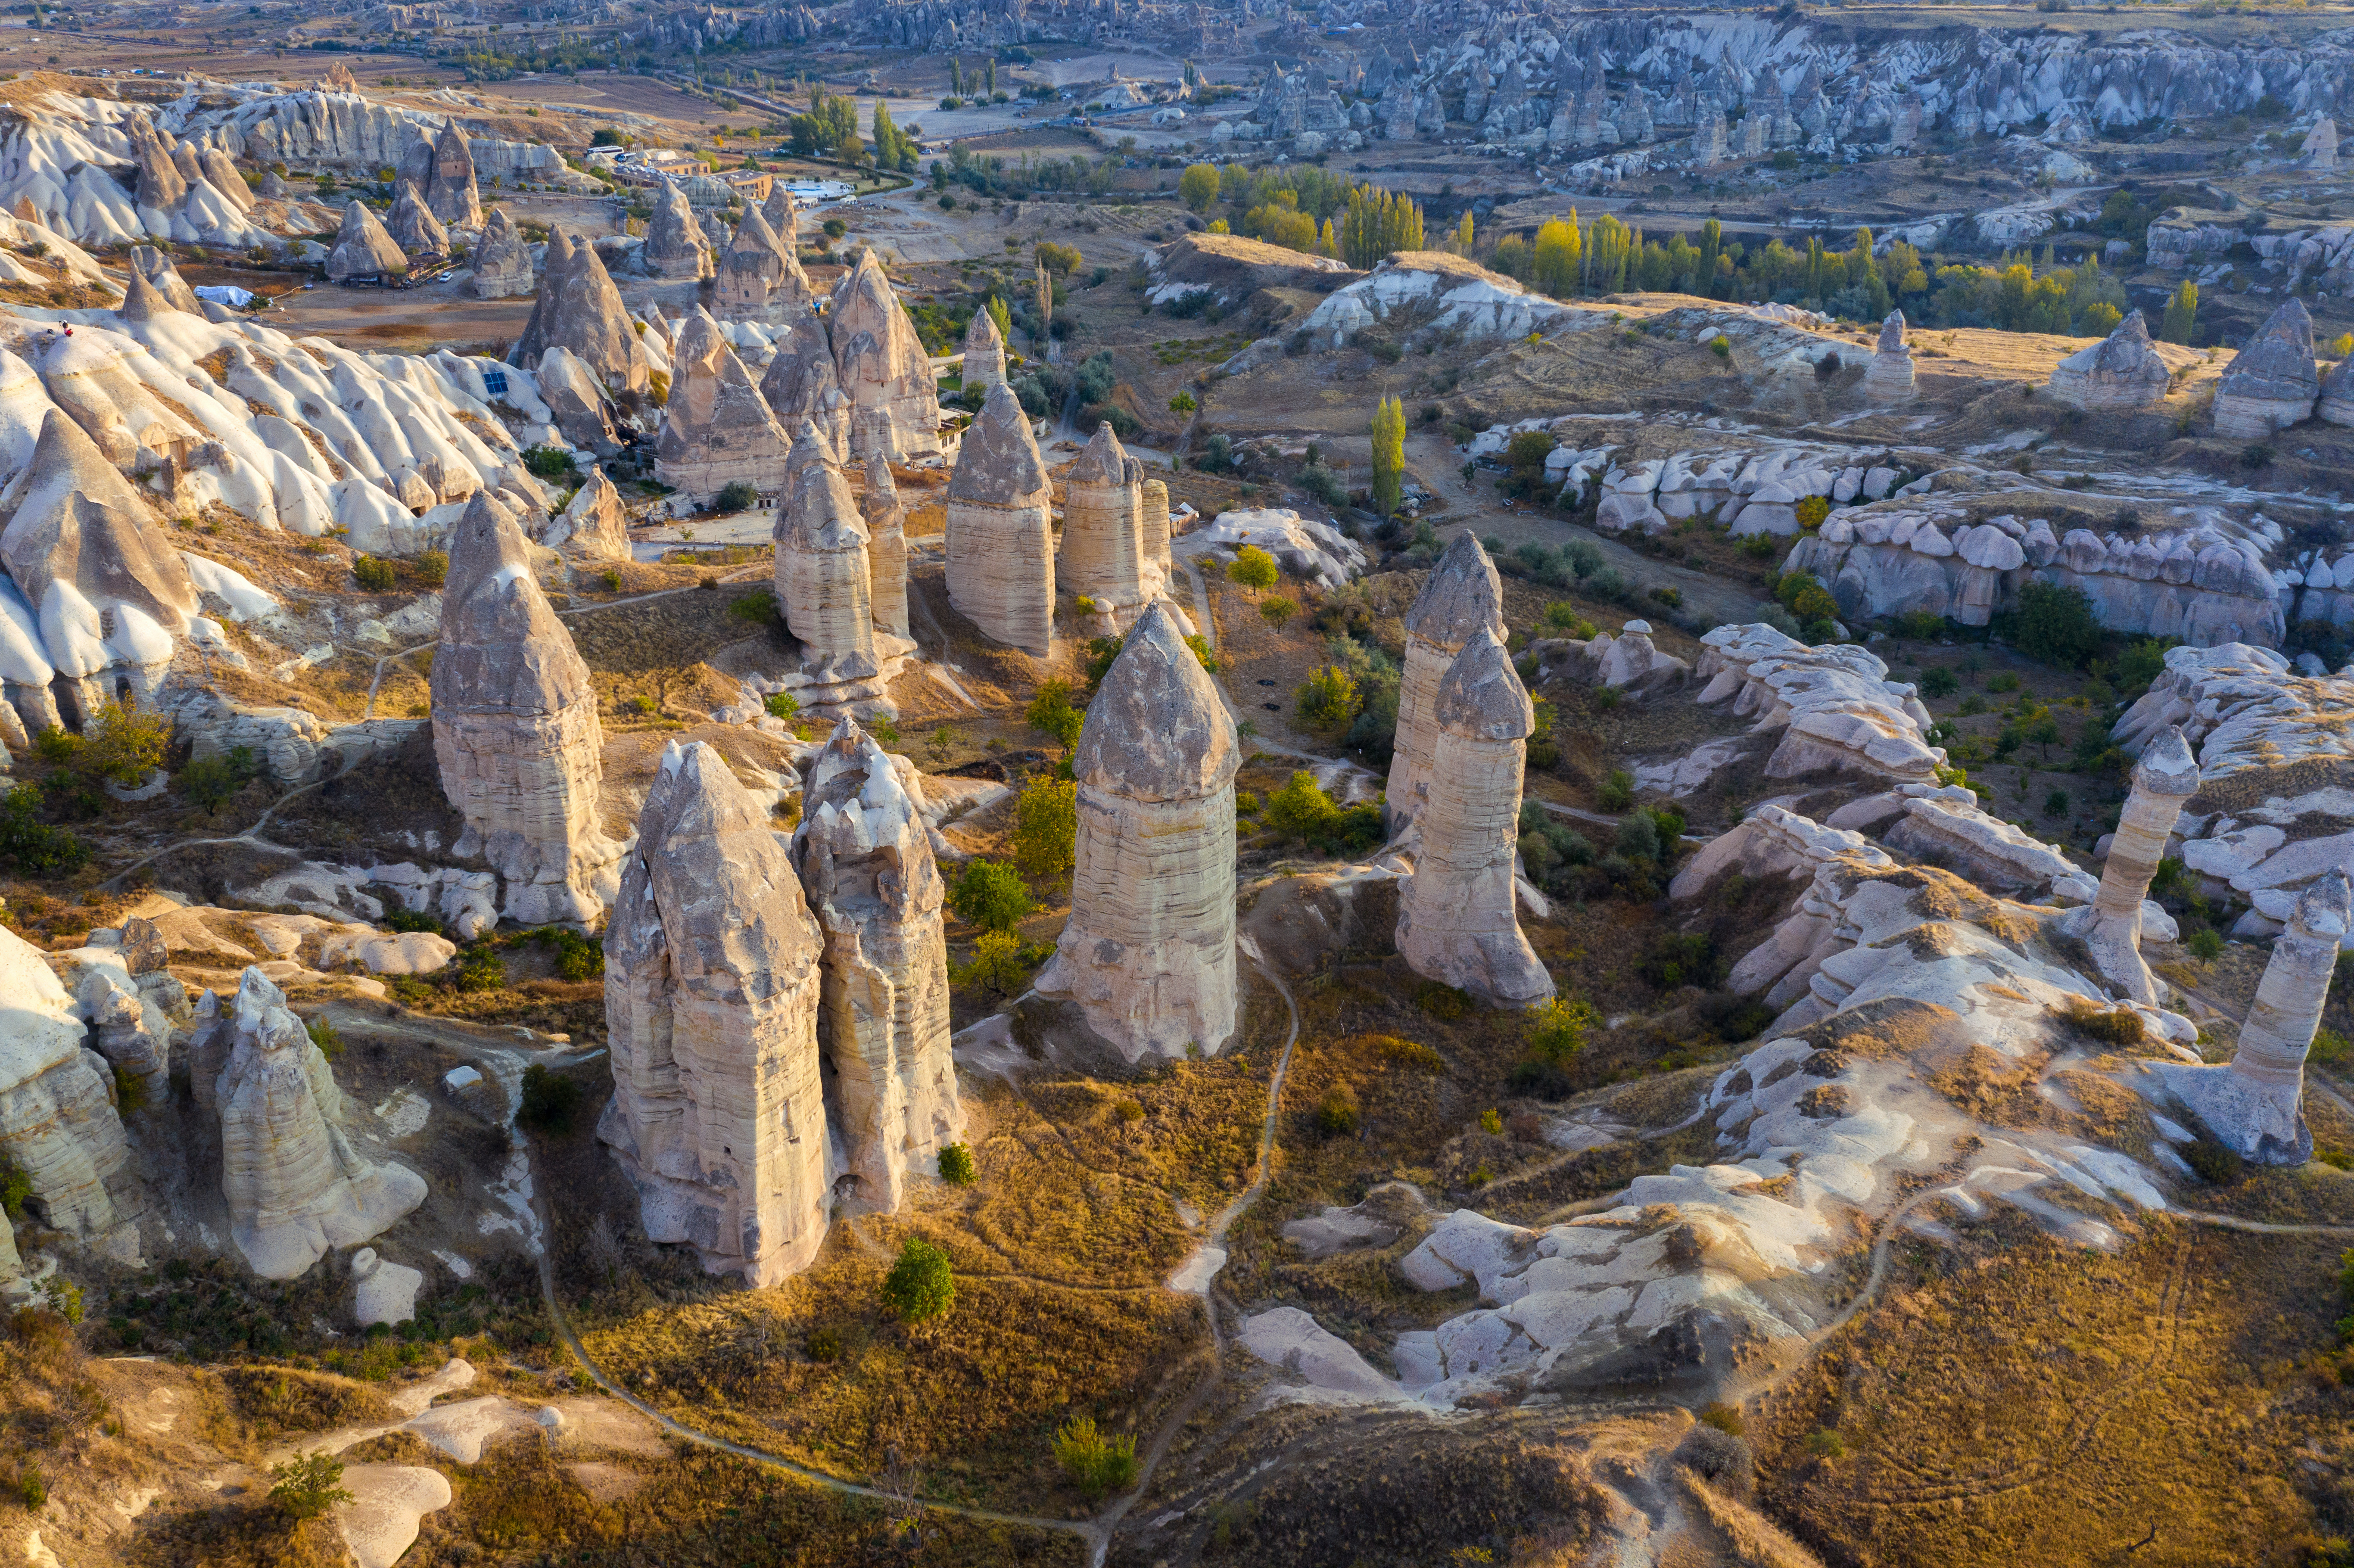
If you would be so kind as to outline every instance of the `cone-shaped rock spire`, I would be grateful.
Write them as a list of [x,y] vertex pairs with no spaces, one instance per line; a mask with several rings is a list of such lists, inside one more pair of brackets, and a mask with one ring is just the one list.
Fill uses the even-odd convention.
[[2133,771],[2131,791],[2118,821],[2094,903],[2067,912],[2062,928],[2084,941],[2099,973],[2126,997],[2156,1007],[2161,999],[2139,951],[2143,904],[2185,800],[2200,788],[2200,771],[2182,730],[2169,724],[2149,739]]
[[139,322],[151,320],[160,314],[174,313],[178,309],[134,267],[128,270],[124,297],[116,311],[125,322]]
[[399,274],[408,269],[405,255],[379,220],[365,205],[355,198],[347,205],[334,245],[331,249],[325,268],[330,280],[339,281],[346,278]]
[[983,408],[964,437],[949,488],[946,507],[946,575],[951,603],[988,636],[1043,658],[1050,651],[1055,584],[1051,521],[1051,483],[1025,415],[1010,387],[992,387]]
[[715,276],[716,266],[711,249],[679,183],[666,184],[648,226],[641,252],[642,263],[652,275],[668,279],[702,280]]
[[1915,365],[1906,341],[1906,322],[1902,311],[1892,311],[1882,324],[1873,355],[1861,386],[1866,398],[1875,403],[1891,404],[1905,401],[1914,394]]
[[1058,588],[1092,599],[1122,621],[1161,594],[1162,585],[1156,564],[1147,564],[1140,464],[1126,454],[1109,423],[1104,422],[1066,475],[1066,522],[1057,572]]
[[850,401],[841,390],[825,319],[815,312],[805,312],[794,320],[790,334],[782,341],[762,376],[760,390],[780,425],[796,431],[803,419],[813,423],[835,461],[849,461]]
[[672,357],[670,397],[655,450],[657,475],[662,482],[700,498],[710,498],[731,482],[743,482],[764,494],[779,492],[785,482],[790,438],[772,415],[750,376],[713,319],[699,308],[689,314]]
[[547,245],[535,308],[524,332],[508,356],[510,363],[532,368],[548,345],[563,346],[581,357],[609,388],[641,392],[647,387],[651,366],[614,283],[592,244],[573,239],[559,229]]
[[431,157],[422,194],[433,216],[444,226],[472,229],[483,222],[475,165],[467,136],[453,120],[445,122],[433,141]]
[[1240,748],[1232,719],[1166,602],[1147,607],[1090,703],[1074,758],[1078,823],[1072,913],[1037,989],[1077,1002],[1091,1028],[1133,1063],[1150,1054],[1182,1056],[1190,1044],[1214,1054],[1232,1036],[1235,1020],[1234,777]]
[[993,316],[985,304],[974,312],[963,341],[962,382],[964,391],[985,390],[1005,381],[1005,344]]
[[1392,834],[1401,832],[1419,814],[1436,747],[1434,711],[1438,687],[1451,663],[1475,633],[1485,629],[1500,639],[1504,635],[1500,578],[1479,541],[1468,529],[1450,539],[1405,620],[1406,643],[1393,760],[1385,791],[1385,811]]
[[504,207],[492,208],[472,259],[473,270],[472,292],[480,299],[513,298],[532,291],[534,284],[533,266],[527,246]]
[[387,229],[395,242],[405,254],[440,254],[447,250],[449,244],[448,231],[428,206],[415,183],[403,182]]
[[922,344],[895,293],[875,251],[871,247],[836,285],[831,300],[832,337],[840,383],[852,404],[850,456],[856,461],[877,453],[900,461],[939,450],[938,392]]
[[2311,319],[2302,302],[2293,296],[2274,311],[2256,334],[2234,355],[2218,382],[2212,408],[2215,434],[2236,439],[2260,439],[2311,417],[2319,390]]
[[877,630],[900,638],[910,638],[907,591],[907,551],[904,530],[905,509],[898,497],[887,461],[875,456],[866,461],[861,511],[867,527],[874,623]]
[[741,1274],[753,1287],[769,1286],[812,1261],[827,1232],[827,1132],[816,1034],[822,941],[788,852],[762,806],[737,782],[724,758],[707,743],[667,749],[644,804],[604,940],[606,1012],[616,1092],[597,1128],[639,1191],[642,1221],[650,1239],[695,1244],[708,1271]]
[[434,744],[445,793],[469,823],[458,853],[481,853],[504,880],[503,914],[522,924],[593,924],[610,896],[620,848],[603,836],[599,813],[601,731],[589,673],[532,575],[527,546],[514,515],[487,492],[476,492],[453,532],[430,686]]
[[812,451],[812,461],[798,467],[788,502],[779,510],[774,533],[776,593],[789,630],[802,644],[805,673],[820,682],[874,677],[877,673],[867,532],[848,482],[833,464]]
[[2130,313],[2102,342],[2066,356],[2055,366],[2048,383],[2054,397],[2084,409],[2130,409],[2153,406],[2164,398],[2169,381],[2169,371],[2151,342],[2142,313],[2137,309]]
[[716,260],[716,303],[721,317],[749,321],[777,320],[807,309],[811,296],[808,280],[792,252],[769,228],[759,207],[749,207],[726,249]]

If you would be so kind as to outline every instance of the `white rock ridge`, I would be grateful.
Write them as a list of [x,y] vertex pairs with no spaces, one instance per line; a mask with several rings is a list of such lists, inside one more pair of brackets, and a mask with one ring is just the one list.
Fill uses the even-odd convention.
[[1234,778],[1241,758],[1234,722],[1166,602],[1147,607],[1090,703],[1074,758],[1078,823],[1072,912],[1036,990],[1076,1001],[1091,1028],[1129,1061],[1184,1054],[1190,1044],[1214,1054],[1235,1033],[1236,1012]]
[[1770,778],[1795,778],[1824,769],[1904,781],[1933,782],[1946,753],[1925,742],[1929,715],[1910,685],[1888,681],[1886,665],[1865,650],[1848,643],[1812,648],[1761,623],[1716,628],[1702,637],[1702,652],[1694,674],[1705,683],[1697,700],[1707,705],[1732,698],[1735,715],[1757,715],[1755,732],[1783,732],[1766,770]]
[[469,824],[454,853],[482,855],[504,880],[502,912],[517,923],[592,926],[613,894],[621,849],[602,835],[599,814],[601,728],[589,673],[532,575],[524,535],[504,505],[477,493],[455,532],[442,600],[438,649],[430,675],[432,727],[444,792]]
[[716,748],[699,743],[667,748],[644,807],[605,937],[607,1012],[616,1091],[598,1128],[639,1192],[645,1232],[654,1241],[692,1243],[712,1273],[739,1273],[754,1288],[772,1285],[813,1261],[828,1228],[828,1145],[817,1040],[823,941],[784,842]]

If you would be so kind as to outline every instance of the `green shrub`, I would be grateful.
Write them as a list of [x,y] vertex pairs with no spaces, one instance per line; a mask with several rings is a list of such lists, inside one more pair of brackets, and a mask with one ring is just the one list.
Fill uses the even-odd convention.
[[945,1145],[938,1152],[938,1170],[941,1179],[953,1186],[971,1187],[977,1180],[977,1170],[973,1156],[969,1147],[961,1142]]
[[1445,1022],[1458,1021],[1469,1015],[1474,1005],[1467,991],[1436,981],[1425,981],[1416,989],[1415,1001],[1418,1008],[1431,1017]]
[[2020,588],[2017,607],[2009,618],[2010,638],[2021,652],[2044,663],[2069,669],[2082,668],[2099,649],[2101,633],[2088,598],[2081,589],[2031,580]]
[[1279,567],[1271,554],[1256,546],[1245,546],[1237,551],[1235,559],[1226,567],[1226,577],[1235,584],[1255,592],[1273,588],[1280,578]]
[[990,931],[1010,931],[1031,913],[1034,905],[1022,879],[1013,870],[985,859],[970,859],[948,893],[947,903],[953,913],[966,924]]
[[429,588],[438,588],[445,584],[450,563],[447,553],[435,548],[421,552],[416,558],[414,567],[420,585]]
[[451,978],[457,989],[463,992],[481,992],[503,989],[506,983],[505,965],[502,957],[490,946],[482,945],[467,951],[461,958]]
[[2202,962],[2211,962],[2221,956],[2224,946],[2223,938],[2211,927],[2202,927],[2190,933],[2185,940],[2184,945],[2192,956]]
[[1360,1124],[1360,1106],[1353,1089],[1345,1083],[1335,1083],[1320,1099],[1316,1115],[1317,1127],[1326,1137],[1348,1137],[1356,1134]]
[[804,1351],[811,1361],[822,1363],[830,1363],[840,1359],[844,1350],[841,1335],[834,1330],[821,1328],[811,1330],[804,1342]]
[[952,1308],[955,1294],[949,1260],[943,1251],[918,1238],[909,1238],[903,1245],[896,1262],[883,1282],[881,1292],[883,1301],[907,1324],[913,1325],[944,1317]]
[[390,592],[397,586],[398,577],[396,569],[390,562],[367,556],[362,556],[354,561],[352,568],[354,578],[363,589],[376,593]]
[[537,478],[551,480],[574,478],[578,475],[575,461],[569,450],[541,444],[526,450],[522,454],[525,468]]
[[1355,683],[1346,671],[1329,665],[1316,672],[1297,692],[1297,709],[1303,723],[1312,727],[1328,727],[1352,720],[1357,710],[1358,694]]
[[429,911],[413,911],[402,908],[389,910],[384,916],[383,923],[387,928],[395,932],[424,932],[440,935],[447,934],[442,921]]
[[1065,1471],[1091,1499],[1132,1486],[1139,1471],[1134,1436],[1108,1436],[1100,1433],[1093,1417],[1077,1417],[1066,1423],[1054,1438],[1053,1454]]
[[1044,734],[1067,751],[1074,749],[1084,727],[1084,712],[1071,705],[1071,687],[1065,681],[1051,679],[1042,683],[1024,713],[1025,721],[1031,728]]
[[800,711],[799,700],[788,693],[771,693],[765,697],[763,705],[769,715],[781,720],[791,720]]
[[26,1203],[33,1192],[33,1184],[29,1173],[11,1157],[0,1153],[0,1208],[10,1220],[22,1219]]
[[1624,768],[1611,770],[1597,791],[1597,804],[1606,811],[1625,811],[1632,806],[1634,787],[1631,774]]
[[1921,693],[1925,697],[1938,699],[1952,696],[1958,689],[1958,678],[1950,667],[1937,666],[1925,671],[1919,683]]
[[529,1128],[559,1134],[568,1130],[583,1093],[578,1082],[541,1063],[533,1063],[525,1067],[516,1121]]
[[758,492],[749,482],[735,481],[722,488],[713,498],[712,510],[718,513],[740,513],[750,509],[758,503]]
[[2020,679],[2014,672],[1999,672],[1986,682],[1988,692],[1998,694],[2008,694],[2019,691],[2021,685]]
[[295,1519],[305,1520],[318,1516],[334,1504],[354,1502],[354,1494],[341,1486],[345,1467],[339,1460],[321,1451],[300,1456],[270,1468],[273,1483],[269,1495],[283,1510]]
[[1073,872],[1076,852],[1076,781],[1044,779],[1026,787],[1016,800],[1016,821],[1013,843],[1015,869],[1034,881],[1059,880]]
[[1810,1453],[1819,1457],[1828,1460],[1834,1460],[1846,1457],[1847,1446],[1840,1434],[1834,1429],[1823,1428],[1813,1432],[1808,1439],[1808,1446]]
[[260,768],[251,747],[240,747],[192,760],[180,771],[176,782],[192,803],[213,814],[255,776]]
[[1744,1422],[1738,1407],[1721,1402],[1712,1404],[1702,1412],[1698,1419],[1703,1424],[1734,1436],[1741,1436],[1744,1432]]
[[764,589],[738,596],[730,601],[727,613],[733,619],[757,625],[773,627],[781,623],[782,615],[773,590]]
[[27,877],[48,879],[67,875],[80,869],[90,857],[88,848],[72,832],[38,821],[36,814],[45,803],[42,791],[32,785],[18,785],[0,798],[0,863]]
[[340,1059],[345,1048],[340,1033],[325,1017],[319,1016],[305,1022],[306,1034],[326,1060],[332,1063]]
[[2205,1137],[2192,1144],[2184,1155],[2184,1160],[2200,1179],[2211,1184],[2225,1185],[2236,1182],[2243,1172],[2244,1161],[2236,1151],[2211,1137]]
[[18,1499],[28,1511],[37,1512],[46,1507],[48,1497],[45,1481],[41,1472],[37,1466],[27,1466],[19,1475],[16,1489]]

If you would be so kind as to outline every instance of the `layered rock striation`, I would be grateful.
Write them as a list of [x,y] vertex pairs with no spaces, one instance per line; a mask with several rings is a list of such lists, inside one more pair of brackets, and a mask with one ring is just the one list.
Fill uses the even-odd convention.
[[1073,760],[1078,819],[1072,913],[1035,989],[1076,1002],[1089,1027],[1132,1064],[1151,1056],[1182,1056],[1191,1045],[1214,1054],[1232,1037],[1236,1019],[1234,778],[1241,758],[1234,722],[1168,604],[1148,607],[1091,700]]
[[879,631],[874,611],[868,532],[849,485],[805,424],[802,441],[797,445],[791,493],[779,513],[774,533],[776,592],[788,629],[801,644],[802,667],[786,682],[804,706],[822,712],[849,711],[895,713],[885,695],[887,680],[911,644]]
[[642,1224],[653,1241],[693,1244],[708,1271],[740,1274],[752,1287],[770,1286],[813,1260],[828,1229],[827,1129],[817,1039],[824,943],[789,853],[764,811],[710,745],[668,748],[647,796],[606,936],[606,1011],[616,1091],[597,1128],[639,1192]]
[[1479,542],[1468,529],[1450,539],[1404,620],[1406,639],[1393,758],[1385,789],[1384,810],[1392,835],[1403,834],[1425,806],[1438,742],[1436,715],[1438,690],[1456,657],[1483,630],[1500,638],[1504,635],[1500,578]]
[[1401,889],[1395,939],[1398,952],[1416,972],[1497,1006],[1526,1006],[1553,997],[1555,986],[1517,925],[1515,866],[1526,741],[1533,727],[1533,706],[1492,627],[1477,625],[1439,683],[1427,718],[1437,743],[1416,821],[1419,840],[1414,874]]
[[2050,391],[2056,398],[2089,411],[2126,411],[2153,407],[2163,400],[2169,384],[2169,372],[2152,342],[2142,313],[2137,309],[2130,313],[2102,342],[2066,356],[2056,365],[2049,379]]
[[1026,416],[1011,388],[1002,384],[991,389],[982,410],[963,439],[946,496],[946,577],[951,603],[987,636],[1043,659],[1050,652],[1056,586],[1051,523],[1052,486]]
[[453,533],[440,621],[440,642],[430,675],[432,730],[444,793],[468,823],[455,853],[482,856],[503,879],[502,913],[520,924],[593,926],[612,895],[621,850],[603,835],[599,809],[602,736],[589,673],[532,575],[527,544],[513,514],[485,493],[476,493]]
[[1811,647],[1763,624],[1716,627],[1702,638],[1702,652],[1693,674],[1704,683],[1697,700],[1705,705],[1731,700],[1735,716],[1757,715],[1753,732],[1780,736],[1766,764],[1766,776],[1783,779],[1828,770],[1905,783],[1932,783],[1946,755],[1925,739],[1932,719],[1911,685],[1889,681],[1883,662],[1852,643]]
[[887,460],[877,457],[866,460],[861,514],[867,528],[873,618],[876,631],[911,641],[908,608],[907,556],[905,534],[905,505],[900,502]]
[[1118,625],[1126,626],[1148,604],[1161,598],[1166,587],[1160,563],[1152,558],[1146,545],[1141,463],[1126,454],[1109,423],[1105,422],[1066,473],[1065,524],[1055,581],[1059,590],[1088,598]]
[[852,721],[844,720],[810,767],[790,853],[824,938],[819,1042],[831,1072],[828,1090],[847,1169],[833,1186],[857,1208],[889,1213],[900,1204],[909,1174],[931,1171],[940,1149],[963,1138],[965,1120],[950,1053],[950,1014],[942,912],[945,892],[924,821],[924,796],[912,763],[891,756]]
[[2293,297],[2282,304],[2231,361],[2218,383],[2211,409],[2216,435],[2237,439],[2262,439],[2311,417],[2319,391],[2311,319],[2302,302]]
[[784,486],[791,443],[716,321],[697,307],[680,332],[672,359],[670,396],[655,447],[655,471],[662,482],[699,499],[709,499],[732,483],[745,483],[760,494],[773,494]]
[[2181,729],[2167,726],[2146,746],[2134,769],[2131,789],[2111,843],[2095,900],[2067,916],[2062,929],[2084,942],[2098,972],[2123,994],[2155,1007],[2161,998],[2139,951],[2145,900],[2187,799],[2198,789],[2201,774]]

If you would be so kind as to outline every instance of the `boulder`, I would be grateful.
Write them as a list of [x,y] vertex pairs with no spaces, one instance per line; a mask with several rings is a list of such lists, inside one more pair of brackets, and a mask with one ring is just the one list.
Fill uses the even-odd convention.
[[670,396],[655,446],[655,471],[660,481],[700,500],[709,499],[733,482],[747,483],[764,496],[783,489],[790,441],[713,317],[697,306],[680,333],[672,360]]
[[2060,400],[2088,410],[2135,409],[2155,406],[2166,396],[2170,374],[2152,343],[2141,311],[2134,310],[2102,342],[2062,358],[2055,366],[2048,382],[2052,394]]
[[737,780],[721,754],[706,743],[668,747],[648,793],[604,941],[606,1012],[615,1092],[597,1128],[638,1191],[646,1234],[655,1242],[694,1244],[707,1271],[740,1274],[751,1287],[767,1287],[813,1262],[828,1229],[828,1135],[817,1036],[824,941],[790,858],[766,810]]
[[337,281],[355,277],[395,276],[406,273],[408,266],[404,252],[372,211],[355,198],[347,205],[338,233],[326,262],[327,277]]
[[847,1171],[833,1191],[854,1210],[889,1213],[898,1208],[908,1176],[933,1173],[940,1149],[964,1137],[965,1120],[950,1052],[950,1009],[942,912],[945,892],[925,823],[923,790],[915,768],[845,718],[809,768],[791,851],[811,908],[824,934],[819,1042],[830,1067],[833,1121],[840,1128]]
[[2311,320],[2302,302],[2292,297],[2273,313],[2257,334],[2233,356],[2218,383],[2212,408],[2215,433],[2225,438],[2259,440],[2311,417],[2319,391]]
[[516,297],[534,291],[534,271],[528,246],[504,207],[492,207],[472,256],[472,291],[476,297],[485,299]]
[[1052,959],[1034,982],[1039,993],[1076,1002],[1090,1027],[1129,1062],[1219,1052],[1234,1033],[1236,1019],[1234,777],[1241,758],[1235,724],[1210,677],[1187,644],[1171,606],[1150,605],[1133,627],[1089,705],[1073,759],[1078,823],[1072,909]]
[[440,642],[430,674],[432,733],[444,793],[468,823],[453,853],[487,860],[504,880],[503,914],[520,924],[593,927],[612,895],[621,849],[603,835],[599,808],[602,737],[594,687],[568,632],[555,616],[532,573],[527,543],[512,513],[486,492],[476,493],[452,533],[440,623]]
[[1052,486],[1025,414],[1009,386],[992,387],[982,409],[963,439],[948,489],[946,505],[946,577],[951,603],[986,635],[1043,659],[1050,652],[1055,589],[1051,517]]

